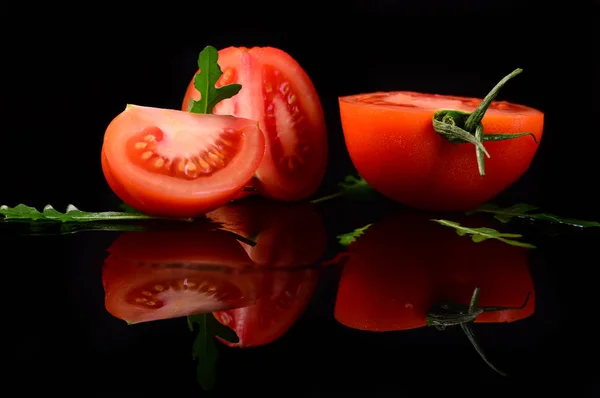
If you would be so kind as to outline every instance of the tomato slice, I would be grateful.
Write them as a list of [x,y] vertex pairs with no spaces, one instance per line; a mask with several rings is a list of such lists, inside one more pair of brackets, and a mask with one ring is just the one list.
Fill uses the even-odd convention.
[[230,342],[218,337],[217,338],[225,344],[232,347],[245,347],[262,346],[274,342],[286,333],[293,325],[304,311],[311,299],[317,284],[320,273],[320,269],[303,269],[299,270],[289,270],[263,271],[265,278],[261,296],[254,305],[242,308],[212,313],[220,323],[233,329],[239,338],[238,342]]
[[264,136],[254,121],[228,116],[195,114],[173,110],[130,105],[113,120],[106,130],[102,152],[102,161],[105,177],[112,190],[127,204],[147,214],[186,217],[198,216],[226,203],[236,196],[255,172],[264,156],[265,150]]
[[241,241],[240,242],[254,263],[262,267],[293,267],[313,265],[319,261],[325,252],[327,239],[324,223],[321,216],[311,205],[305,204],[275,202],[265,200],[255,201],[246,201],[234,202],[206,214],[207,218],[221,225],[223,229],[233,232],[254,241],[256,245],[252,246]]
[[261,284],[261,274],[250,271],[252,263],[233,235],[224,231],[203,229],[194,231],[187,228],[179,231],[145,232],[131,232],[120,235],[108,250],[110,254],[105,261],[102,272],[106,309],[112,315],[129,323],[137,323],[185,316],[247,306],[256,302]]
[[[243,87],[237,95],[218,104],[213,113],[225,115],[229,114],[258,121],[261,129],[267,135],[267,149],[266,154],[250,185],[256,185],[259,192],[268,197],[280,200],[291,201],[305,199],[315,192],[321,182],[325,172],[328,152],[327,134],[320,100],[310,78],[297,62],[288,54],[278,49],[267,47],[241,48],[229,47],[219,51],[219,64],[224,72],[216,86],[239,82]],[[190,98],[199,99],[199,93],[194,87],[193,78],[187,89],[183,102],[182,109],[188,111]]]
[[[412,329],[426,326],[427,312],[437,303],[448,301],[468,306],[475,287],[480,286],[479,306],[519,307],[524,303],[529,293],[532,293],[525,307],[521,309],[484,312],[474,320],[478,323],[512,322],[526,318],[534,314],[535,304],[534,284],[529,271],[526,251],[522,248],[491,240],[474,244],[470,239],[456,234],[454,230],[431,222],[429,214],[411,213],[398,213],[367,229],[361,237],[349,246],[349,254],[344,265],[338,289],[334,312],[335,319],[344,325],[355,329],[380,332]],[[464,225],[486,225],[483,219],[470,218],[456,220]],[[430,250],[433,243],[436,250]]]
[[380,92],[341,97],[339,102],[342,125],[346,144],[353,163],[359,174],[376,190],[392,199],[413,207],[430,210],[469,210],[491,199],[517,180],[527,170],[535,155],[543,132],[544,114],[536,109],[503,101],[492,102],[482,121],[485,134],[531,132],[536,138],[538,143],[530,136],[502,141],[488,141],[484,144],[491,157],[485,160],[486,176],[479,175],[474,146],[470,144],[454,144],[441,137],[432,127],[432,117],[437,110],[447,109],[471,112],[480,104],[480,99],[463,97],[401,92]]

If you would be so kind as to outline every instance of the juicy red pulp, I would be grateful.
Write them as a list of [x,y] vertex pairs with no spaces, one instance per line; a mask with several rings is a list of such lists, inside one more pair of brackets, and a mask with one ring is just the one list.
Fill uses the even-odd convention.
[[227,129],[222,132],[219,138],[210,148],[206,148],[197,153],[189,152],[184,156],[162,156],[156,148],[162,144],[169,144],[164,142],[165,138],[162,130],[154,125],[144,129],[127,141],[127,154],[131,162],[139,165],[147,171],[166,175],[182,179],[192,180],[203,176],[207,177],[226,166],[237,154],[241,138],[241,134],[235,134],[235,130]]
[[280,170],[287,174],[294,174],[305,161],[304,156],[308,155],[311,147],[305,131],[309,127],[301,113],[301,101],[293,87],[277,69],[266,66],[263,69],[263,92],[265,116],[264,128],[266,135],[270,141],[272,157],[281,166]]

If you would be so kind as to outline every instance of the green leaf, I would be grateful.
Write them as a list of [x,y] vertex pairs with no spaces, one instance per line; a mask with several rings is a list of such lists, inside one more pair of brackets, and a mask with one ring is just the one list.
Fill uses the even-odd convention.
[[215,337],[218,336],[230,341],[236,341],[237,337],[232,329],[226,327],[218,322],[211,313],[203,314],[191,315],[187,317],[188,326],[191,332],[198,328],[197,334],[194,340],[192,350],[192,358],[197,361],[197,381],[202,388],[207,391],[213,389],[216,379],[216,365],[218,358],[218,349],[216,344]]
[[134,220],[150,220],[167,219],[174,220],[191,221],[191,219],[177,219],[165,217],[156,217],[143,214],[138,212],[134,213],[110,211],[102,212],[86,212],[80,210],[71,204],[67,206],[66,211],[62,213],[56,210],[50,205],[45,206],[42,213],[33,207],[27,206],[22,203],[12,208],[4,205],[0,207],[0,216],[4,216],[4,221],[48,221],[65,223],[70,222],[84,223],[85,222],[111,221]]
[[338,183],[339,191],[333,194],[322,197],[311,201],[312,204],[314,204],[330,200],[341,196],[350,195],[356,195],[369,193],[369,194],[374,192],[372,188],[362,177],[350,175],[345,177],[345,178],[342,182]]
[[198,60],[198,65],[200,72],[194,77],[194,86],[200,94],[200,100],[191,100],[189,112],[203,114],[208,114],[212,113],[215,106],[223,100],[235,96],[243,87],[239,84],[231,84],[216,88],[215,85],[222,75],[222,71],[218,63],[218,52],[213,46],[207,46],[200,54]]
[[495,239],[501,241],[510,245],[528,248],[536,248],[535,246],[527,243],[521,242],[515,239],[521,238],[522,234],[507,233],[503,233],[491,228],[472,228],[463,226],[456,222],[439,219],[433,219],[431,220],[445,226],[451,227],[456,229],[457,234],[461,236],[470,235],[472,236],[472,241],[476,243],[482,242],[489,239]]
[[600,227],[600,222],[580,220],[571,218],[564,218],[551,214],[539,212],[534,212],[540,209],[535,206],[523,203],[519,203],[506,208],[502,208],[494,204],[486,204],[467,213],[467,214],[480,213],[490,213],[494,215],[494,218],[504,223],[508,222],[514,218],[526,218],[534,220],[547,221],[552,223],[556,223],[583,228],[586,227]]
[[358,237],[359,237],[364,234],[364,233],[372,224],[368,224],[364,226],[359,228],[358,228],[351,232],[337,236],[339,243],[344,246],[347,246],[356,241]]

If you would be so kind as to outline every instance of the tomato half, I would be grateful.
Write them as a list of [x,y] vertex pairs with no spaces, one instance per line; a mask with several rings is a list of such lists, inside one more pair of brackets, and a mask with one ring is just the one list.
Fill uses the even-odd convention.
[[311,299],[317,285],[320,269],[307,269],[264,271],[264,283],[260,297],[254,305],[247,307],[212,313],[221,324],[229,327],[235,331],[239,339],[236,344],[217,337],[221,341],[225,344],[232,347],[248,347],[265,345],[273,342],[278,339],[288,331],[302,314]]
[[194,114],[180,111],[130,105],[111,122],[106,131],[102,151],[102,166],[107,183],[119,198],[132,207],[147,214],[182,217],[195,217],[226,203],[240,192],[259,166],[265,154],[265,139],[256,122],[230,116]]
[[484,144],[491,157],[485,160],[486,176],[479,175],[474,146],[470,144],[453,144],[435,132],[432,126],[432,117],[437,110],[448,109],[473,112],[482,100],[474,98],[424,94],[412,92],[378,92],[344,97],[339,98],[341,119],[345,140],[352,162],[361,176],[376,190],[392,199],[413,207],[430,210],[469,210],[491,199],[516,181],[527,170],[535,155],[542,136],[544,120],[543,113],[535,109],[502,101],[492,103],[482,121],[485,134],[530,132],[536,137],[538,144],[530,135],[503,141],[488,141]]
[[266,200],[258,201],[241,201],[227,205],[208,213],[207,218],[220,224],[223,229],[233,232],[254,241],[257,245],[253,246],[241,241],[240,242],[254,263],[263,267],[294,267],[311,265],[317,263],[324,253],[326,248],[327,238],[324,224],[321,216],[311,205],[303,204],[275,202]]
[[[223,73],[216,87],[239,82],[243,87],[237,95],[218,104],[214,110],[215,114],[232,115],[258,121],[260,128],[267,137],[267,149],[265,157],[249,185],[255,185],[259,193],[270,198],[287,201],[294,201],[307,198],[315,192],[322,180],[326,169],[328,146],[324,116],[319,98],[310,78],[298,63],[288,54],[281,50],[268,47],[243,48],[229,47],[219,51],[218,61]],[[188,87],[183,101],[182,110],[188,111],[190,98],[198,100],[200,95],[194,88],[193,78]]]
[[246,306],[256,303],[261,285],[261,274],[251,271],[252,263],[237,242],[234,236],[224,231],[206,229],[192,230],[186,228],[180,231],[144,232],[130,232],[120,235],[108,250],[110,254],[105,261],[102,271],[106,309],[112,315],[129,323],[137,323],[178,317]]
[[[475,288],[480,287],[479,306],[520,307],[532,293],[524,309],[485,312],[476,318],[474,322],[511,322],[526,318],[533,314],[535,306],[534,287],[528,266],[525,249],[494,240],[474,243],[467,237],[457,235],[455,230],[432,222],[427,214],[411,213],[401,213],[390,217],[366,230],[364,234],[348,247],[349,254],[341,275],[335,306],[334,315],[339,322],[351,328],[370,331],[390,331],[411,329],[426,326],[426,314],[434,304],[446,301],[468,305]],[[486,225],[471,218],[456,221],[466,225]]]

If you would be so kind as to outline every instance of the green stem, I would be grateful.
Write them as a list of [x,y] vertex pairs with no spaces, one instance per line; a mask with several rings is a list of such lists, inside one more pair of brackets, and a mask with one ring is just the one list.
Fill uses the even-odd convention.
[[509,80],[523,72],[522,68],[517,68],[512,72],[501,80],[497,84],[487,95],[482,101],[479,105],[471,114],[467,119],[465,123],[465,129],[468,131],[472,131],[480,123],[484,116],[491,103],[496,97],[501,89]]
[[484,134],[483,127],[481,122],[487,110],[498,94],[500,90],[508,81],[522,72],[523,70],[518,68],[503,78],[484,98],[475,110],[470,114],[465,112],[454,110],[439,110],[434,114],[432,122],[434,131],[446,138],[449,142],[457,144],[470,143],[476,146],[476,158],[480,175],[485,177],[485,157],[489,158],[490,156],[483,144],[484,141],[500,141],[519,138],[527,135],[531,135],[536,143],[538,143],[537,138],[532,133],[526,132],[513,134],[509,133]]

